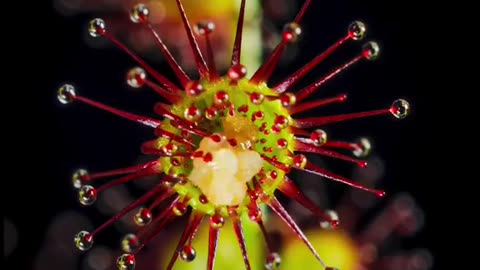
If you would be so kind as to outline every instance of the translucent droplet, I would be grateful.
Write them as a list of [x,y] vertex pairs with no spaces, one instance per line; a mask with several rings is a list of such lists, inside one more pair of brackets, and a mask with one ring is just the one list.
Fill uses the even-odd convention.
[[130,16],[131,21],[135,23],[144,23],[148,21],[149,11],[149,10],[146,5],[139,3],[141,4],[137,4],[131,9]]
[[189,96],[196,96],[200,94],[204,91],[204,89],[200,82],[196,81],[191,81],[189,82],[188,82],[185,88],[186,94]]
[[180,258],[184,261],[188,262],[192,262],[195,258],[196,257],[196,253],[195,249],[191,246],[187,246],[189,245],[185,246],[184,246],[180,252]]
[[284,41],[289,42],[293,42],[297,40],[299,35],[302,33],[301,27],[296,23],[294,22],[290,23],[289,23],[284,26],[282,37]]
[[127,74],[127,81],[128,85],[134,88],[139,88],[143,86],[145,84],[146,74],[145,70],[139,67],[135,67],[135,68],[130,69]]
[[293,161],[293,165],[295,168],[304,169],[307,163],[307,159],[305,155],[301,154],[294,156]]
[[194,25],[194,30],[197,35],[202,36],[207,35],[211,33],[215,30],[215,26],[214,22],[209,21],[207,22],[200,22]]
[[83,169],[78,169],[77,172],[76,170],[72,176],[72,183],[74,187],[74,188],[78,189],[82,187],[83,183],[88,177],[89,175],[87,170]]
[[214,215],[210,217],[210,226],[217,229],[223,227],[225,221],[223,216],[219,214],[214,214]]
[[131,254],[124,254],[120,256],[119,256],[116,261],[117,267],[120,270],[133,270],[135,267],[135,262],[136,264],[135,257],[135,256]]
[[287,127],[289,122],[288,118],[282,115],[279,115],[275,117],[274,122],[275,126],[276,126],[281,129],[285,128]]
[[208,198],[203,194],[199,196],[199,202],[203,204],[209,203],[208,202]]
[[169,143],[165,145],[161,148],[161,149],[164,154],[169,156],[172,155],[178,151],[178,145],[174,143]]
[[217,115],[217,111],[214,107],[210,107],[205,110],[205,117],[210,120],[214,119]]
[[184,215],[186,213],[187,209],[187,204],[183,202],[177,202],[173,208],[174,209],[172,209],[175,215],[180,216]]
[[332,221],[328,221],[326,220],[320,222],[320,227],[324,229],[331,229],[336,227],[339,223],[339,217],[336,211],[331,210],[327,210],[325,213],[330,219]]
[[228,93],[222,90],[221,90],[216,93],[215,92],[214,99],[214,103],[218,105],[226,103],[229,99],[229,97]]
[[92,20],[91,20],[89,24],[89,32],[92,37],[99,37],[105,34],[106,30],[105,24],[103,20],[99,18],[97,18]]
[[191,105],[191,106],[185,109],[184,114],[185,119],[189,120],[190,121],[194,121],[198,120],[201,116],[201,112],[195,105]]
[[231,80],[235,81],[239,80],[243,78],[247,75],[247,69],[244,65],[238,64],[231,66],[228,72],[228,76]]
[[409,102],[403,99],[396,99],[392,104],[390,108],[390,112],[397,118],[401,119],[406,117],[409,113],[410,109],[410,105]]
[[327,134],[324,130],[320,129],[316,129],[318,130],[315,130],[311,133],[310,138],[312,141],[316,146],[320,146],[326,143],[327,141]]
[[375,60],[378,56],[380,52],[380,48],[378,44],[378,43],[371,41],[372,42],[367,42],[363,47],[363,55],[366,59],[371,60]]
[[138,238],[135,234],[126,234],[122,239],[121,244],[122,250],[127,253],[132,253],[140,246],[140,242]]
[[256,222],[262,219],[262,214],[261,210],[257,207],[253,207],[248,210],[248,215],[249,219],[255,222]]
[[348,33],[350,37],[354,40],[360,40],[364,38],[366,34],[366,27],[364,23],[360,21],[355,21],[351,23],[348,28]]
[[139,226],[145,226],[149,224],[152,220],[152,214],[150,210],[146,208],[140,208],[138,212],[135,214],[134,218],[134,222]]
[[296,96],[292,93],[284,93],[280,95],[280,101],[282,105],[282,106],[287,108],[293,106],[296,102]]
[[288,145],[288,141],[286,139],[282,138],[280,139],[278,139],[277,142],[277,147],[280,149],[285,149]]
[[82,250],[80,251],[85,251],[91,248],[94,242],[93,237],[88,231],[81,231],[75,235],[74,239],[74,243],[77,249]]
[[87,206],[92,204],[96,201],[97,197],[97,192],[95,188],[89,185],[83,185],[79,190],[78,197],[79,195],[79,202],[82,204]]
[[281,263],[281,259],[278,253],[274,252],[273,252],[269,254],[266,259],[265,269],[267,270],[271,270],[278,269]]
[[359,148],[358,146],[354,151],[353,149],[353,154],[357,157],[363,157],[367,156],[370,152],[371,148],[371,144],[369,140],[366,138],[360,138],[358,144]]
[[254,104],[258,105],[262,103],[263,102],[265,97],[262,93],[254,92],[249,95],[250,97],[250,101]]
[[76,96],[74,86],[73,86],[69,84],[64,84],[58,89],[57,93],[57,97],[59,101],[63,104],[67,104],[73,102]]

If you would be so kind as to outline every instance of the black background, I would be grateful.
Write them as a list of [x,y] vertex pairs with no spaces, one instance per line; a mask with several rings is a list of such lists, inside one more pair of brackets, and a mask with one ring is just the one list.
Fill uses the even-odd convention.
[[[42,243],[44,232],[52,216],[59,211],[78,208],[69,180],[72,171],[79,166],[97,167],[104,169],[130,164],[137,159],[141,142],[153,137],[150,130],[81,105],[61,106],[56,99],[56,89],[64,82],[74,82],[83,95],[134,112],[153,116],[152,106],[158,99],[146,91],[135,93],[124,84],[124,74],[134,64],[127,56],[115,49],[93,49],[86,46],[84,40],[86,25],[91,16],[62,17],[48,0],[22,13],[26,27],[19,27],[14,21],[10,26],[14,33],[7,42],[15,47],[12,55],[16,58],[5,80],[15,86],[3,88],[14,96],[3,102],[8,109],[4,116],[9,126],[7,134],[13,139],[5,142],[4,148],[15,150],[7,152],[5,158],[12,161],[4,170],[4,207],[5,215],[15,223],[19,232],[19,243],[17,249],[7,260],[7,269],[30,269],[33,257]],[[429,248],[435,256],[435,270],[444,267],[439,250],[446,240],[436,235],[446,218],[439,215],[446,211],[442,206],[450,203],[448,197],[440,204],[436,200],[443,191],[437,188],[439,166],[432,128],[435,118],[431,93],[422,82],[424,64],[422,50],[426,44],[425,29],[428,18],[412,1],[362,1],[344,0],[315,2],[306,16],[303,29],[304,35],[299,44],[300,53],[289,65],[278,68],[273,79],[277,81],[316,55],[344,33],[349,22],[359,18],[369,26],[369,37],[378,40],[383,49],[380,60],[370,63],[360,63],[325,86],[318,96],[327,96],[346,91],[350,95],[347,103],[321,112],[338,113],[385,108],[397,97],[408,99],[413,107],[411,117],[401,121],[385,116],[336,125],[331,131],[340,138],[353,139],[359,134],[374,138],[376,153],[386,161],[387,172],[381,186],[390,192],[409,191],[426,213],[426,227],[414,240],[416,245]],[[301,81],[307,83],[320,76],[359,50],[360,44],[351,43]],[[171,76],[167,69],[157,64],[158,69]]]

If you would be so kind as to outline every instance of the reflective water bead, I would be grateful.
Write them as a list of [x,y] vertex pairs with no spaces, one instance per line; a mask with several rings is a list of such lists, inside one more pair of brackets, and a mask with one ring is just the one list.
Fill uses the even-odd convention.
[[283,40],[287,42],[293,42],[297,40],[299,35],[302,33],[301,27],[296,23],[294,22],[293,22],[286,24],[284,27],[282,35]]
[[262,93],[254,92],[250,94],[250,101],[254,104],[258,105],[262,103],[264,100],[264,95]]
[[128,85],[134,88],[138,88],[142,87],[145,83],[146,75],[146,73],[144,69],[139,67],[135,67],[131,69],[130,69],[127,74],[127,81]]
[[135,267],[136,262],[135,260],[135,256],[131,254],[124,254],[120,256],[117,259],[116,263],[119,270],[133,270]]
[[228,76],[230,79],[235,81],[244,78],[247,74],[247,69],[244,65],[238,64],[234,64],[236,65],[231,66],[229,70],[228,71]]
[[294,156],[293,161],[293,165],[295,168],[304,169],[307,163],[307,159],[305,155],[301,154]]
[[194,30],[196,34],[201,36],[210,34],[211,33],[215,30],[215,23],[210,21],[205,21],[207,22],[200,22],[195,24],[194,26]]
[[58,89],[57,96],[58,100],[63,104],[67,104],[73,102],[75,98],[76,94],[75,93],[75,87],[69,84],[64,84]]
[[196,253],[195,249],[191,246],[187,245],[182,248],[180,252],[180,258],[184,261],[188,262],[192,262],[195,258],[196,257]]
[[266,263],[265,266],[266,270],[271,270],[278,269],[280,265],[281,261],[281,259],[278,253],[274,252],[273,252],[269,254],[266,259]]
[[392,104],[390,108],[390,112],[397,118],[401,119],[406,117],[409,113],[410,109],[410,105],[407,100],[401,99],[396,99]]
[[370,141],[366,138],[360,138],[358,144],[357,142],[358,147],[357,147],[353,150],[353,154],[357,157],[364,157],[368,155],[371,149],[371,145]]
[[285,149],[288,145],[288,141],[286,139],[282,138],[280,139],[278,139],[277,142],[277,147],[280,149]]
[[89,24],[89,32],[92,37],[99,37],[105,34],[106,32],[106,28],[105,24],[103,20],[99,18],[98,18],[91,20]]
[[87,170],[83,169],[79,169],[73,173],[72,178],[72,183],[74,187],[74,188],[78,189],[82,187],[83,183],[83,182],[87,180],[89,175]]
[[130,18],[132,22],[137,23],[144,23],[148,21],[149,11],[149,10],[146,5],[139,3],[141,4],[137,4],[131,9],[130,14]]
[[375,60],[378,56],[380,52],[380,48],[378,44],[376,42],[370,41],[372,42],[367,42],[362,48],[364,57],[369,60]]
[[134,222],[139,226],[145,226],[149,224],[152,220],[152,214],[150,210],[146,208],[140,208],[138,212],[135,214],[134,218]]
[[289,122],[287,117],[286,117],[282,115],[279,115],[275,117],[274,122],[275,126],[276,126],[282,129],[287,127]]
[[135,234],[130,234],[127,234],[122,238],[121,245],[122,250],[127,253],[132,253],[140,246],[140,242],[138,238]]
[[221,104],[223,104],[229,100],[228,92],[227,94],[226,92],[221,90],[221,91],[216,92],[214,96],[214,103],[218,105]]
[[324,130],[320,129],[316,129],[311,133],[310,138],[312,141],[316,146],[320,146],[326,143],[327,141],[327,134]]
[[97,192],[95,188],[89,185],[83,185],[79,190],[78,194],[80,203],[87,206],[92,204],[96,201],[97,197]]
[[328,217],[329,217],[331,221],[329,221],[325,220],[320,222],[320,227],[324,229],[333,228],[334,228],[339,225],[340,221],[339,222],[339,217],[336,211],[332,210],[328,210],[325,212]]
[[75,235],[74,240],[74,241],[76,248],[82,251],[85,251],[91,248],[94,242],[93,237],[88,231],[81,231]]
[[364,23],[360,21],[355,21],[351,23],[348,28],[348,33],[350,37],[354,40],[360,40],[364,38],[366,34],[366,27]]
[[292,93],[284,93],[280,95],[280,101],[282,106],[287,108],[288,107],[293,106],[296,102],[296,96]]
[[192,81],[188,82],[185,88],[186,94],[189,96],[196,96],[202,93],[204,90],[203,86],[197,81]]
[[173,208],[174,209],[172,209],[175,215],[180,216],[184,215],[186,213],[187,209],[187,204],[183,202],[177,202]]
[[223,227],[225,221],[223,216],[219,214],[214,214],[214,215],[210,217],[210,226],[217,229]]

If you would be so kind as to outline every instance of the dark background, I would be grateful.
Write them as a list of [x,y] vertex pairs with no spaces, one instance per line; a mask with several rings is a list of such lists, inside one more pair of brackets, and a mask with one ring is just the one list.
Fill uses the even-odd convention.
[[[134,63],[123,53],[115,49],[93,49],[87,46],[84,40],[86,25],[93,14],[64,17],[56,12],[49,1],[42,1],[21,16],[29,21],[27,28],[15,27],[10,44],[17,48],[11,53],[18,58],[6,80],[15,80],[15,86],[3,90],[14,94],[5,105],[11,106],[5,116],[10,127],[7,135],[13,136],[12,146],[8,141],[4,142],[7,149],[14,148],[5,158],[13,160],[4,171],[15,171],[11,176],[4,175],[4,215],[16,225],[19,235],[17,248],[6,260],[8,269],[30,269],[34,258],[44,238],[44,233],[52,216],[67,209],[79,209],[70,181],[71,172],[80,166],[111,168],[131,164],[138,158],[139,146],[142,142],[153,137],[150,130],[79,104],[61,106],[56,99],[56,90],[63,82],[74,82],[83,95],[137,113],[153,116],[152,106],[158,99],[146,90],[136,94],[124,84],[124,74]],[[350,100],[339,106],[333,106],[321,112],[328,114],[351,112],[388,107],[397,96],[409,100],[413,108],[412,113],[407,119],[399,121],[390,116],[384,116],[335,125],[330,131],[339,138],[354,139],[360,134],[373,138],[376,153],[386,161],[386,173],[380,186],[390,193],[406,191],[412,194],[425,212],[426,226],[412,241],[411,245],[429,248],[435,257],[435,270],[444,267],[439,251],[444,242],[437,234],[445,220],[439,215],[443,210],[435,199],[442,190],[436,189],[438,165],[434,165],[438,158],[432,141],[433,105],[428,92],[421,82],[424,64],[421,52],[425,41],[421,38],[427,19],[412,1],[391,2],[387,1],[363,1],[343,0],[315,2],[305,16],[302,39],[298,45],[300,54],[286,66],[281,66],[274,74],[274,82],[287,75],[320,52],[345,33],[346,26],[354,19],[362,19],[369,28],[368,37],[379,41],[382,48],[381,56],[377,62],[359,64],[344,73],[319,91],[318,96],[328,96],[347,91]],[[350,43],[301,81],[305,85],[347,59],[359,50],[360,44]],[[172,74],[160,64],[154,63],[167,77]],[[447,197],[442,204],[450,203]]]

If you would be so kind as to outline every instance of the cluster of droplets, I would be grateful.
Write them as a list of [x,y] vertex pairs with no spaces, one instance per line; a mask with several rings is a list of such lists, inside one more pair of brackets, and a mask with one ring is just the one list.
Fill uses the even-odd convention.
[[[156,232],[174,216],[184,216],[190,206],[193,210],[190,222],[169,267],[170,270],[178,255],[183,261],[192,261],[197,254],[190,242],[204,215],[209,217],[210,241],[216,242],[218,230],[224,226],[226,217],[232,218],[246,266],[250,269],[239,216],[244,213],[263,228],[262,213],[257,203],[265,203],[286,222],[299,238],[303,241],[326,270],[335,269],[326,266],[298,227],[274,196],[276,189],[297,201],[334,227],[340,222],[317,208],[286,176],[293,169],[304,170],[384,197],[385,192],[364,187],[310,163],[303,153],[313,153],[357,163],[361,167],[365,167],[367,162],[346,156],[330,149],[350,149],[356,157],[362,157],[371,149],[368,140],[352,143],[328,140],[326,132],[318,127],[328,124],[358,118],[389,113],[398,118],[403,118],[409,113],[410,105],[406,100],[398,99],[387,109],[368,112],[298,119],[293,119],[293,114],[346,100],[346,95],[312,101],[303,101],[314,91],[337,74],[362,59],[373,60],[379,56],[379,44],[367,41],[359,55],[321,79],[294,94],[288,91],[294,83],[347,40],[361,40],[365,37],[366,27],[362,22],[356,21],[349,25],[347,35],[283,82],[271,88],[266,84],[286,44],[296,41],[302,32],[299,22],[311,1],[307,1],[294,22],[288,23],[283,29],[281,42],[262,66],[247,80],[247,68],[240,63],[242,14],[239,19],[231,66],[225,77],[220,77],[216,70],[211,46],[207,46],[208,61],[204,61],[192,32],[202,37],[209,45],[209,34],[214,31],[215,25],[210,22],[201,22],[190,28],[181,1],[177,1],[184,22],[201,78],[193,81],[180,68],[148,21],[149,9],[143,4],[134,5],[129,17],[133,22],[146,25],[150,30],[181,83],[182,89],[176,86],[154,70],[107,32],[103,19],[95,19],[90,22],[89,32],[92,37],[107,37],[134,58],[141,65],[128,71],[126,77],[127,84],[134,88],[149,86],[173,105],[157,104],[153,110],[166,119],[161,121],[128,113],[77,95],[72,85],[66,83],[58,91],[58,100],[64,104],[77,100],[136,122],[155,128],[156,140],[144,143],[142,152],[159,156],[158,160],[129,168],[116,170],[106,173],[89,174],[84,168],[75,172],[72,179],[82,205],[94,204],[98,193],[112,186],[154,174],[165,174],[161,187],[168,190],[163,197],[157,198],[149,208],[141,207],[134,216],[135,223],[140,227],[158,226],[149,231]],[[239,205],[216,205],[211,199],[217,194],[207,196],[199,187],[203,184],[193,185],[189,175],[192,170],[192,161],[199,158],[208,165],[213,162],[215,153],[197,149],[203,140],[210,140],[218,146],[227,142],[231,151],[254,151],[263,159],[261,169],[248,179],[246,195]],[[122,240],[122,250],[126,253],[117,258],[118,269],[133,269],[135,265],[135,255],[155,234],[146,235],[146,231],[142,229],[138,234],[127,234]],[[157,195],[160,189],[153,189],[93,232],[82,231],[75,236],[75,245],[82,251],[90,248],[96,234],[128,212]],[[131,173],[96,189],[88,183],[93,179]],[[269,248],[265,269],[277,269],[280,263],[280,256]],[[166,210],[154,217],[151,210],[172,195],[178,195]],[[209,248],[208,268],[212,268],[216,246]],[[157,84],[146,78],[148,73],[161,84]],[[245,1],[243,1],[240,15],[244,12]],[[217,163],[229,161],[216,160]]]

